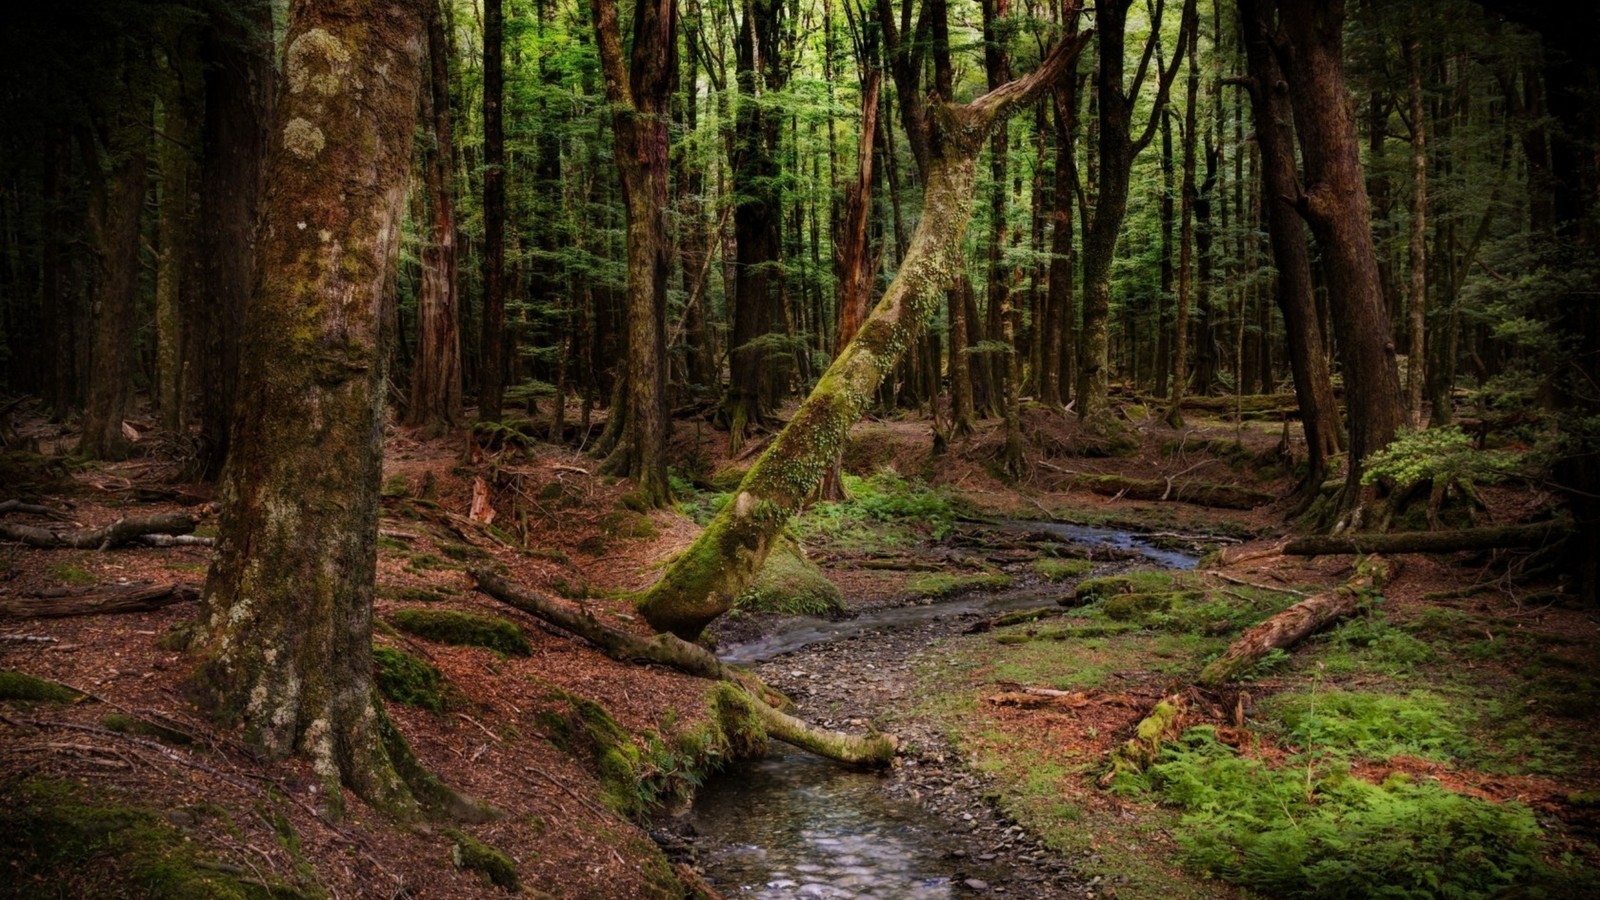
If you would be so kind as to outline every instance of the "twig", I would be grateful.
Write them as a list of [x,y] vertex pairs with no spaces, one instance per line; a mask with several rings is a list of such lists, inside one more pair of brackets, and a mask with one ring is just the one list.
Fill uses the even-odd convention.
[[1288,594],[1303,597],[1311,596],[1305,592],[1289,588],[1280,588],[1257,583],[1216,571],[1210,571],[1206,574],[1234,584],[1251,587],[1256,589],[1270,592]]
[[475,725],[485,732],[491,739],[497,743],[503,740],[480,722],[465,713],[458,712],[457,716],[470,723]]

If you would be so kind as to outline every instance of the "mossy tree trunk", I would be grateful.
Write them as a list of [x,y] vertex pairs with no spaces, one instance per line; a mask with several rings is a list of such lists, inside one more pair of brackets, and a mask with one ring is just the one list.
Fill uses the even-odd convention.
[[299,754],[310,759],[336,811],[341,783],[381,807],[407,815],[417,807],[415,795],[396,767],[412,770],[374,698],[371,674],[371,630],[383,424],[386,286],[397,248],[417,104],[424,21],[419,0],[390,4],[349,0],[299,0],[291,6],[279,127],[269,144],[257,283],[245,313],[239,390],[221,493],[223,509],[216,554],[203,591],[201,664],[190,680],[196,699],[226,725],[243,725],[245,740],[271,760]]
[[663,507],[673,502],[664,463],[668,426],[666,403],[666,286],[670,266],[665,218],[668,205],[670,96],[676,61],[677,0],[636,0],[631,56],[625,60],[616,0],[593,0],[593,15],[617,150],[615,154],[627,213],[627,365],[620,403],[613,404],[612,417],[623,416],[622,430],[604,465],[606,471],[633,479],[637,499],[646,506]]
[[640,601],[640,611],[653,628],[691,638],[729,609],[755,577],[782,528],[821,481],[851,427],[871,403],[880,381],[929,321],[961,270],[962,239],[971,213],[977,157],[986,138],[1013,110],[1035,99],[1068,71],[1087,39],[1087,35],[1064,38],[1030,77],[1011,82],[966,105],[949,105],[935,100],[928,105],[928,151],[923,212],[896,276],[855,337],[838,356],[789,423],[747,473],[734,496],[691,547],[681,555]]

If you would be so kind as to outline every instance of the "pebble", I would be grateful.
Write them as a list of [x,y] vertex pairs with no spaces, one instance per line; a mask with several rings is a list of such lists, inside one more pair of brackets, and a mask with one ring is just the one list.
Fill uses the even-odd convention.
[[986,882],[980,879],[972,878],[964,880],[963,884],[970,890],[977,892],[985,892],[990,889],[990,885]]

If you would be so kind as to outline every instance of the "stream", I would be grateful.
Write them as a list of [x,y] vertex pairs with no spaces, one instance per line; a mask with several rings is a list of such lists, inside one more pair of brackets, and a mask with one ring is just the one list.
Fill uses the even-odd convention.
[[[983,777],[964,770],[941,733],[911,717],[894,723],[907,751],[889,774],[854,771],[776,743],[773,754],[707,780],[688,814],[668,826],[664,843],[676,856],[685,857],[729,898],[943,898],[991,894],[1036,898],[1092,897],[1098,886],[1077,876],[1072,865],[1003,817],[983,798],[988,786]],[[763,678],[796,700],[798,716],[825,727],[859,731],[888,712],[906,713],[918,703],[916,669],[938,639],[960,632],[977,619],[1052,603],[1065,585],[1036,584],[993,593],[973,593],[940,601],[873,609],[841,622],[795,619],[759,638],[724,648],[723,659],[754,666]],[[1058,523],[1005,522],[1000,529],[1046,532],[1071,545],[1132,551],[1165,568],[1194,568],[1198,555],[1158,547],[1150,539],[1134,533]]]

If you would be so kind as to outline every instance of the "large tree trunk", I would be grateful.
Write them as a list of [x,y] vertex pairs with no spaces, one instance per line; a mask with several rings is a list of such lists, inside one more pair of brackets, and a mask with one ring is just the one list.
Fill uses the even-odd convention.
[[977,155],[990,132],[1013,111],[1053,85],[1067,70],[1086,40],[1075,36],[1064,39],[1030,77],[1012,82],[965,106],[930,104],[924,209],[897,275],[855,339],[843,349],[790,422],[744,478],[734,496],[691,547],[682,554],[641,600],[640,611],[653,627],[691,638],[728,609],[754,578],[788,519],[817,487],[849,429],[869,405],[881,379],[932,316],[959,272],[962,238],[970,216]]
[[1308,451],[1308,470],[1302,485],[1303,500],[1309,502],[1324,482],[1332,456],[1340,450],[1338,409],[1313,296],[1308,246],[1303,223],[1291,205],[1298,192],[1291,116],[1282,73],[1268,43],[1259,0],[1241,0],[1239,10],[1251,82],[1250,87],[1257,140],[1260,148],[1265,210],[1277,279],[1277,298],[1284,320],[1290,363]]
[[[1279,0],[1281,33],[1275,49],[1288,81],[1306,177],[1298,206],[1317,238],[1325,273],[1348,397],[1362,399],[1349,407],[1349,460],[1342,506],[1345,511],[1357,514],[1362,494],[1362,461],[1391,442],[1403,419],[1395,350],[1381,288],[1359,146],[1344,79],[1342,51],[1343,0]],[[1359,527],[1359,515],[1353,515],[1347,525]]]
[[482,251],[483,289],[478,396],[478,417],[480,421],[498,421],[502,414],[505,373],[505,260],[505,159],[503,113],[504,89],[503,64],[504,13],[502,0],[484,0],[483,15],[484,54],[483,87],[484,148],[483,195],[484,246]]
[[615,0],[593,0],[594,21],[608,98],[611,102],[617,161],[627,213],[627,368],[622,408],[614,408],[612,414],[626,416],[623,431],[604,468],[633,479],[637,499],[646,506],[665,507],[672,502],[665,461],[668,426],[666,403],[666,286],[670,266],[665,220],[668,205],[670,92],[676,61],[677,0],[635,0],[632,58],[625,64]]
[[424,183],[429,202],[429,238],[422,249],[422,277],[418,300],[418,341],[406,422],[421,427],[426,435],[437,436],[459,425],[462,417],[462,390],[453,173],[454,164],[453,133],[449,100],[449,54],[437,0],[420,0],[426,8],[429,67],[429,89],[422,94],[432,140],[424,155]]
[[199,218],[201,223],[196,250],[203,261],[204,304],[198,304],[203,315],[204,352],[197,357],[202,437],[194,475],[209,480],[219,476],[229,447],[229,432],[237,386],[242,320],[254,284],[257,247],[257,220],[268,135],[273,132],[275,83],[271,1],[245,0],[240,9],[215,11],[205,39],[206,90]]
[[291,7],[280,109],[283,123],[270,147],[257,285],[247,310],[242,347],[240,390],[221,495],[223,508],[216,556],[204,587],[200,666],[191,679],[194,695],[225,725],[243,725],[245,741],[270,759],[309,757],[336,812],[342,784],[381,807],[406,815],[417,809],[419,774],[376,703],[371,676],[371,626],[383,429],[386,284],[398,243],[417,104],[424,21],[417,2],[387,4],[348,0],[302,0]]

